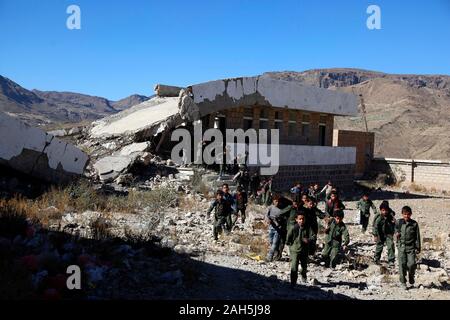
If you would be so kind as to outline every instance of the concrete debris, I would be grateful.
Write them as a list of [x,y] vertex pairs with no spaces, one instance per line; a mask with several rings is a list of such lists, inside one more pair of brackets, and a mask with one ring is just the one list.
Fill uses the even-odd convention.
[[96,162],[93,166],[102,182],[110,182],[115,179],[135,162],[138,156],[136,155],[132,155],[124,156],[118,155],[116,156],[109,156],[102,158]]
[[[101,182],[106,183],[116,180],[116,183],[123,185],[129,184],[133,179],[132,175],[126,174],[128,170],[138,163],[147,166],[151,164],[153,159],[152,154],[146,151],[150,148],[150,142],[143,142],[141,143],[134,143],[126,146],[109,156],[101,157],[93,164],[93,168],[95,171],[95,175],[99,178]],[[111,141],[107,146],[112,146]]]
[[192,122],[195,121],[199,120],[200,116],[200,111],[198,107],[195,103],[190,94],[190,90],[184,90],[184,89],[180,91],[180,97],[179,106],[181,117],[183,120],[187,120]]
[[131,184],[133,180],[133,175],[128,173],[126,174],[120,175],[115,179],[115,183],[119,184],[120,185],[131,185]]
[[154,89],[156,94],[157,95],[161,97],[178,97],[180,92],[182,89],[181,87],[171,86],[167,85],[157,84]]
[[[171,120],[177,118],[179,107],[179,97],[155,97],[151,99],[118,113],[94,122],[90,131],[91,138],[112,137],[117,137],[122,135],[141,136],[151,137],[159,132],[158,129],[162,124],[163,129],[170,124]],[[174,121],[174,124],[181,122],[181,118],[179,121]]]
[[63,129],[61,129],[57,130],[49,131],[48,134],[50,134],[56,137],[62,137],[67,135],[67,131]]
[[82,175],[89,159],[88,155],[76,147],[57,138],[37,128],[31,127],[20,121],[3,113],[0,113],[0,135],[3,141],[0,147],[0,164],[4,165],[31,176],[52,183],[63,183],[71,181],[74,177]]
[[148,150],[150,146],[150,143],[148,142],[144,142],[140,143],[134,143],[130,145],[124,147],[119,151],[119,155],[127,156],[131,155],[135,153],[141,153]]
[[49,131],[48,130],[48,134],[50,134],[56,137],[72,136],[80,134],[83,132],[83,127],[75,127],[71,128],[65,129],[60,129]]

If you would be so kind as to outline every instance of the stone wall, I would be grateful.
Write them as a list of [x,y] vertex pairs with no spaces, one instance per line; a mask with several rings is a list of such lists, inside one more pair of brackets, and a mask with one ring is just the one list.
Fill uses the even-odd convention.
[[372,162],[372,171],[388,174],[398,183],[408,185],[412,183],[429,188],[434,188],[437,190],[450,190],[450,163],[448,162],[425,160],[404,159],[384,158],[375,158]]
[[362,177],[369,167],[374,156],[374,148],[375,134],[372,132],[348,131],[349,130],[334,130],[333,135],[333,146],[346,147],[356,147],[356,158],[355,177]]

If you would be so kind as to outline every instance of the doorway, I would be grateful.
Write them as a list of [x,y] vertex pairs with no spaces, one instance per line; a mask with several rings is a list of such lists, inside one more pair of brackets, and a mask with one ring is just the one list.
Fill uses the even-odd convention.
[[326,126],[324,125],[319,125],[319,145],[321,146],[325,146],[326,140]]

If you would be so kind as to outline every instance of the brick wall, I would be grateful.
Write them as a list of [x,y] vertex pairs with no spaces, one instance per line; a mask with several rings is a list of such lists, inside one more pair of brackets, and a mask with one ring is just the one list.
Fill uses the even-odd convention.
[[356,131],[338,130],[334,130],[333,135],[333,146],[348,147],[356,147],[356,159],[355,176],[359,177],[363,176],[366,171],[369,167],[374,154],[374,144],[375,136],[373,132],[362,132]]

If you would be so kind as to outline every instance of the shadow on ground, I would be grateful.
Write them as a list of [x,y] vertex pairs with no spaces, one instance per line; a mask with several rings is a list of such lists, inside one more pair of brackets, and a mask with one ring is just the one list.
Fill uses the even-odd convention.
[[[86,239],[60,232],[51,231],[31,223],[22,217],[0,210],[0,299],[64,300],[105,299],[195,299],[203,300],[214,299],[350,299],[346,296],[319,288],[299,285],[292,290],[286,280],[275,277],[265,277],[252,272],[229,268],[203,262],[202,257],[176,253],[172,249],[161,246],[161,239],[156,237],[146,240],[136,238],[125,240],[110,238],[97,231],[97,239]],[[82,269],[81,290],[68,290],[66,286],[67,268],[71,265],[78,265]]]

